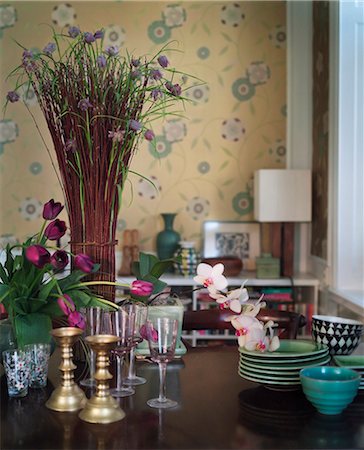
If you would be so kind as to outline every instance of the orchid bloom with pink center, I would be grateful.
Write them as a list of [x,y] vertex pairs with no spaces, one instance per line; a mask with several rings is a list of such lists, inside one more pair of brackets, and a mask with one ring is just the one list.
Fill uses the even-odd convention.
[[222,275],[224,270],[224,264],[219,263],[214,266],[213,267],[206,263],[200,263],[197,267],[197,276],[193,277],[195,282],[202,285],[209,290],[210,293],[216,293],[216,290],[222,290],[226,288],[228,284],[227,279]]
[[222,304],[228,308],[229,308],[234,312],[240,314],[242,310],[243,304],[249,300],[249,295],[247,290],[248,289],[244,288],[245,281],[240,288],[232,290],[225,294],[218,292],[209,292],[210,297],[215,299],[218,304]]
[[249,316],[245,316],[244,314],[239,314],[241,315],[231,317],[231,322],[233,326],[236,330],[236,334],[238,337],[238,342],[240,347],[246,347],[246,345],[251,339],[255,337],[255,330],[263,330],[263,324],[257,319],[253,317]]
[[[261,329],[254,329],[250,335],[244,346],[247,350],[254,351],[264,352],[268,351],[272,352],[278,349],[280,345],[278,336],[273,336],[273,329],[272,329],[275,325],[272,321],[268,321]],[[267,335],[267,330],[269,331],[269,335]]]

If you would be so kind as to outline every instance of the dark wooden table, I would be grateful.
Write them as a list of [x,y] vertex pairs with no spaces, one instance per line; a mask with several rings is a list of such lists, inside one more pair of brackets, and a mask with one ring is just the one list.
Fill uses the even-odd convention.
[[53,388],[52,383],[44,390],[31,390],[26,398],[20,399],[8,399],[4,375],[1,381],[1,449],[22,449],[33,450],[48,449],[265,449],[349,449],[364,448],[364,394],[358,395],[354,403],[338,416],[325,416],[317,413],[304,397],[302,391],[284,392],[272,391],[240,378],[237,373],[238,353],[236,348],[223,347],[210,349],[190,349],[183,359],[169,364],[167,379],[167,394],[180,403],[174,410],[155,410],[146,406],[146,401],[158,394],[158,370],[156,364],[138,363],[138,374],[149,379],[145,385],[137,386],[135,395],[121,400],[121,405],[127,414],[125,420],[108,425],[87,424],[79,419],[77,414],[51,412],[44,405]]

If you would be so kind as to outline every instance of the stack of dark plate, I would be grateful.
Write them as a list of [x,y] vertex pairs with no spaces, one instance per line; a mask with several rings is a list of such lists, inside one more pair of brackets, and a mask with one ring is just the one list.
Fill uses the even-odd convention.
[[329,348],[325,345],[316,343],[309,340],[281,340],[279,349],[274,352],[267,352],[249,351],[240,347],[239,350],[240,355],[238,372],[240,376],[246,379],[263,385],[267,388],[277,390],[294,390],[300,387],[300,378],[299,373],[301,369],[307,367],[324,365],[330,362]]

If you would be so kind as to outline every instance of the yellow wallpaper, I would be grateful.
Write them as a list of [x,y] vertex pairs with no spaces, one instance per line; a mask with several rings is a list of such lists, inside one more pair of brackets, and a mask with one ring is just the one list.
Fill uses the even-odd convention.
[[[167,42],[174,41],[174,46],[181,51],[168,54],[172,66],[203,79],[207,84],[190,89],[186,94],[191,100],[181,118],[169,118],[155,126],[157,141],[156,151],[144,141],[131,168],[154,181],[158,192],[140,177],[131,174],[125,190],[122,209],[119,216],[118,236],[120,241],[123,228],[137,228],[140,232],[142,250],[155,250],[155,236],[162,228],[161,212],[178,212],[175,226],[184,238],[201,242],[203,220],[253,221],[252,177],[255,170],[261,168],[279,168],[285,166],[286,87],[285,2],[137,2],[133,1],[91,2],[66,2],[8,2],[0,4],[1,97],[4,101],[6,93],[13,86],[4,79],[20,61],[22,50],[16,45],[15,40],[30,48],[43,48],[50,40],[49,23],[58,31],[70,24],[92,32],[105,26],[105,45],[116,44],[136,54],[154,53]],[[46,144],[52,153],[52,143],[37,104],[31,94],[23,92],[22,102],[10,105],[0,123],[1,222],[0,234],[14,234],[19,240],[39,229],[42,206],[50,197],[61,200],[61,192],[45,146],[24,103],[25,101],[38,123]]]

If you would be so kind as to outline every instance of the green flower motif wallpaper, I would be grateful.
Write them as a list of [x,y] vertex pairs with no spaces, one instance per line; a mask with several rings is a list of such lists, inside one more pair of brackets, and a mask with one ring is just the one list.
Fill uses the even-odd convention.
[[[162,229],[161,212],[177,212],[175,227],[184,239],[194,240],[201,249],[203,220],[253,221],[253,173],[259,168],[284,168],[286,158],[286,5],[284,1],[259,2],[255,1],[225,2],[206,1],[170,2],[166,1],[52,2],[8,2],[0,4],[1,96],[5,104],[5,95],[12,86],[4,80],[21,59],[22,50],[14,40],[31,49],[43,48],[50,38],[49,23],[57,32],[73,24],[84,30],[94,31],[103,27],[105,31],[104,46],[115,45],[136,55],[153,54],[169,42],[174,51],[166,52],[172,67],[203,80],[202,84],[188,79],[190,88],[182,91],[182,95],[189,99],[183,111],[169,116],[154,125],[155,140],[154,145],[146,141],[141,144],[132,166],[132,172],[126,185],[117,229],[120,242],[124,228],[140,230],[141,250],[154,251],[156,234]],[[14,235],[19,241],[39,228],[43,203],[52,197],[64,201],[45,144],[52,150],[51,140],[31,86],[23,86],[19,93],[21,101],[8,107],[0,122],[1,223],[0,235]],[[37,120],[44,141],[37,131],[31,115]]]

